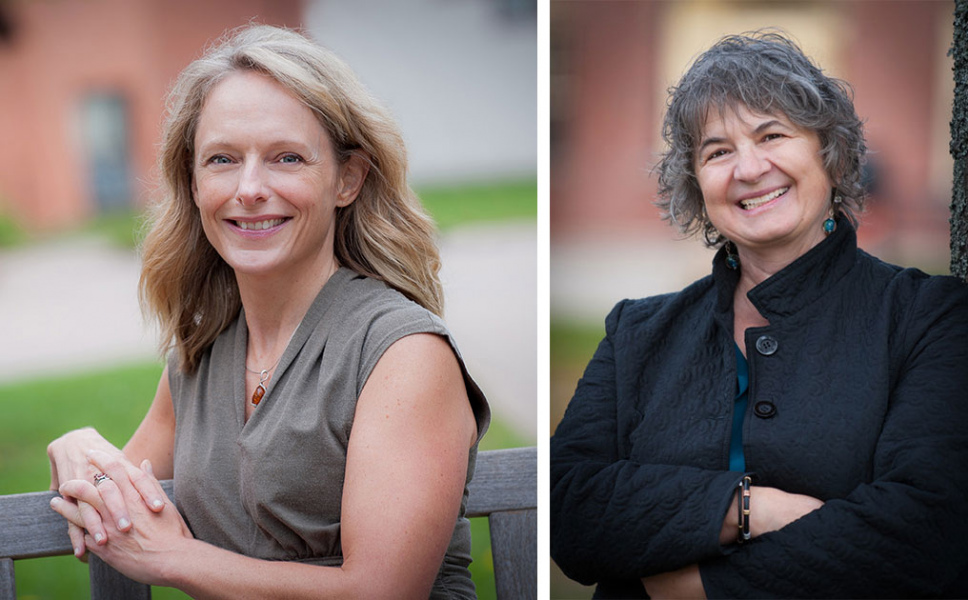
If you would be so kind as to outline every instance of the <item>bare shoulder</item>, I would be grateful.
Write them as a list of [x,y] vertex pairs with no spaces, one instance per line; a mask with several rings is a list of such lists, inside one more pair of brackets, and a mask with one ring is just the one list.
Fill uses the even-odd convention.
[[380,358],[361,393],[357,409],[357,423],[371,423],[373,418],[380,422],[380,428],[397,425],[414,430],[430,430],[442,426],[457,429],[470,440],[476,438],[476,426],[458,360],[447,340],[437,334],[419,333],[406,336],[393,343]]

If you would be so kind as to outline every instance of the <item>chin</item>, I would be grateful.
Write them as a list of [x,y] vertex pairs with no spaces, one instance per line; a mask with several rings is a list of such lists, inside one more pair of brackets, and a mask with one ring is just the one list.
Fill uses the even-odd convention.
[[225,261],[236,274],[245,275],[263,275],[271,273],[278,270],[278,262],[274,257],[264,256],[264,252],[260,252],[263,256],[254,256],[249,253],[230,254],[222,257]]

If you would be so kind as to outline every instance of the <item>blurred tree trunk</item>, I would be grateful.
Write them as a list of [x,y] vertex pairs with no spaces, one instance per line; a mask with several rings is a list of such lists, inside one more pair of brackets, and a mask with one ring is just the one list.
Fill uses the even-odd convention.
[[954,161],[953,189],[950,220],[951,234],[950,242],[951,258],[950,268],[952,274],[968,282],[968,0],[956,0],[954,19],[954,38],[951,52],[953,56],[955,85],[953,113],[951,124],[951,134],[950,151]]

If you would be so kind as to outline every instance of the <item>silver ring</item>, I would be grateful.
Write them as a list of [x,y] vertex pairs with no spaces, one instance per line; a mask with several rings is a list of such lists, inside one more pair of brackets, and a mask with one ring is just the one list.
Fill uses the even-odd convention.
[[106,480],[110,480],[112,478],[101,471],[93,476],[94,485],[97,486],[101,483]]

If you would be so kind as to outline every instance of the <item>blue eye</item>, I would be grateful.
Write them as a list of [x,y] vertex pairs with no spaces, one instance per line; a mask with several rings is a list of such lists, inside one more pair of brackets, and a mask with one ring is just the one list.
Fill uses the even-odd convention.
[[299,156],[295,154],[287,154],[281,157],[280,162],[287,164],[293,164],[303,162],[303,159]]
[[221,165],[226,164],[230,164],[231,160],[227,157],[223,155],[215,155],[208,160],[208,163]]

